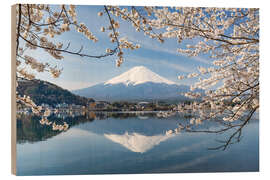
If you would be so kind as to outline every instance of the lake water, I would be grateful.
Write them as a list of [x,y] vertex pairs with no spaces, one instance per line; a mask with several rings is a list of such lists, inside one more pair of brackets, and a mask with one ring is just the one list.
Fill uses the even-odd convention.
[[[195,132],[165,133],[171,130],[177,128],[179,122],[186,123],[190,119],[178,114],[167,118],[161,118],[153,114],[97,114],[93,113],[87,116],[69,117],[65,117],[64,121],[70,124],[70,128],[65,132],[52,131],[51,128],[45,127],[38,123],[38,117],[27,115],[20,116],[17,120],[17,175],[45,175],[68,174],[103,174],[126,173],[173,173],[196,172],[212,172],[259,171],[259,125],[258,120],[252,120],[243,128],[241,140],[235,144],[231,144],[225,149],[209,150],[209,148],[215,148],[225,143],[217,140],[227,140],[235,130],[233,129],[221,134],[200,132]],[[196,129],[218,129],[223,127],[218,123],[207,122],[194,127]],[[58,122],[62,121],[64,117],[50,117]]]

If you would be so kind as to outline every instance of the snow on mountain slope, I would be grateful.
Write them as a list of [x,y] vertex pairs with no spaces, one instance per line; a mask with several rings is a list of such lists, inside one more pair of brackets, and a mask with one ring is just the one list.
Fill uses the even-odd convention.
[[105,137],[116,143],[120,144],[131,151],[136,152],[144,153],[151,149],[155,146],[159,145],[161,142],[165,141],[170,138],[175,136],[175,134],[169,134],[161,135],[163,134],[152,136],[147,136],[137,133],[131,133],[126,132],[126,133],[122,135],[112,134],[104,134]]
[[170,85],[175,84],[177,84],[167,79],[162,77],[143,66],[137,66],[118,76],[111,79],[104,83],[104,85],[113,84],[117,84],[122,83],[126,85],[126,86],[131,85],[135,85],[142,84],[147,82],[160,83],[170,84]]
[[155,73],[143,66],[137,66],[125,72],[120,75],[113,78],[104,83],[101,83],[90,87],[76,90],[72,92],[81,96],[94,98],[96,100],[105,100],[109,101],[124,100],[148,100],[159,99],[165,100],[172,99],[174,100],[179,99],[183,100],[188,99],[181,94],[189,91],[189,86],[183,85],[179,85],[174,82],[167,79]]

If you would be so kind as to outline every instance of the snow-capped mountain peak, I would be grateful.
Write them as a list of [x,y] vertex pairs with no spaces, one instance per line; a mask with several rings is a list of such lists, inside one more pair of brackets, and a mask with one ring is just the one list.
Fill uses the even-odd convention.
[[104,83],[104,85],[115,84],[119,84],[121,83],[127,85],[125,86],[132,85],[136,85],[148,82],[159,83],[163,83],[171,85],[176,83],[158,75],[147,68],[143,66],[137,66],[133,68],[122,74],[111,79]]
[[93,98],[97,100],[114,101],[123,100],[146,100],[159,99],[165,100],[172,99],[174,100],[179,99],[183,100],[188,99],[179,93],[184,93],[189,91],[189,86],[177,84],[153,72],[145,67],[141,66],[137,66],[125,72],[120,75],[113,78],[104,83],[101,83],[90,87],[77,90],[72,92],[81,96],[89,97]]

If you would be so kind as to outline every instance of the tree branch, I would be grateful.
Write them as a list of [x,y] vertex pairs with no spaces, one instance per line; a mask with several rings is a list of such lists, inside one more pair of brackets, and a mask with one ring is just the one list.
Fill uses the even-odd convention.
[[115,38],[117,43],[118,49],[120,48],[120,44],[118,38],[117,38],[115,29],[113,24],[112,21],[111,17],[106,6],[104,6],[105,11],[108,16],[112,29],[114,34],[114,38]]
[[44,46],[38,45],[39,44],[34,44],[30,41],[23,37],[24,36],[19,35],[22,39],[31,45],[36,47],[48,50],[56,51],[70,54],[75,55],[81,56],[82,57],[97,58],[97,59],[113,55],[116,51],[116,49],[113,50],[109,53],[108,53],[101,55],[92,55],[81,53],[70,51],[63,49],[52,48]]
[[20,31],[21,17],[21,4],[18,4],[18,19],[17,30],[16,45],[16,54],[18,54],[19,43]]

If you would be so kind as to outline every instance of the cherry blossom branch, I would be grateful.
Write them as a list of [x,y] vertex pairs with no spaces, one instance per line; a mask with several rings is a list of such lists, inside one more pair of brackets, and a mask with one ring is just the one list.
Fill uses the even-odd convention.
[[63,49],[52,48],[44,46],[38,45],[39,44],[34,44],[30,41],[23,37],[24,36],[19,35],[19,37],[23,39],[25,41],[33,46],[35,46],[42,49],[46,49],[48,50],[62,52],[74,55],[77,55],[83,57],[98,58],[98,59],[101,58],[109,56],[114,55],[114,54],[116,51],[116,49],[115,49],[108,53],[100,55],[92,55],[81,53],[71,51]]
[[112,29],[114,36],[114,38],[116,39],[117,45],[118,50],[120,46],[120,45],[119,41],[117,37],[113,22],[112,23],[112,19],[110,15],[106,6],[104,6],[105,11],[109,19]]
[[[56,26],[56,23],[61,22],[59,21],[63,21],[61,20],[60,19],[63,13],[64,7],[63,8],[62,6],[61,11],[55,21],[54,21],[50,23],[44,23],[42,24],[36,23],[32,21],[31,22],[33,25],[41,27],[43,26],[47,26],[52,25]],[[30,19],[30,14],[29,16],[29,21]]]
[[217,150],[222,148],[223,151],[227,149],[228,145],[232,144],[232,141],[234,137],[238,134],[239,134],[237,138],[237,142],[241,141],[240,140],[242,130],[247,124],[253,115],[256,111],[258,107],[257,107],[252,110],[247,118],[240,126],[229,138],[225,143],[226,144],[213,148],[207,148],[210,150]]

